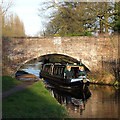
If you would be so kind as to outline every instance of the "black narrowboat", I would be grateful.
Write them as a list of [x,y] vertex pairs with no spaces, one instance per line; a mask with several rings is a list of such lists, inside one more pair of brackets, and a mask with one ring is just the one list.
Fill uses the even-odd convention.
[[71,64],[66,64],[54,63],[56,64],[50,63],[46,63],[45,65],[44,63],[40,73],[40,78],[45,78],[47,81],[55,84],[59,86],[57,87],[60,87],[73,88],[82,86],[83,88],[83,85],[89,85],[90,81],[88,78],[87,80],[86,73],[85,69],[83,65]]

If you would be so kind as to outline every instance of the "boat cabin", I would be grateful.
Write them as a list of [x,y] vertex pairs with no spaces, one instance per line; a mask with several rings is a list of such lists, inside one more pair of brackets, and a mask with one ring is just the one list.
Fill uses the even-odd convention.
[[48,64],[44,64],[40,73],[40,77],[47,78],[52,79],[50,80],[58,81],[64,83],[69,83],[67,84],[72,83],[78,82],[85,83],[90,82],[89,79],[86,78],[86,74],[85,69],[83,65],[71,64],[65,64],[65,65],[58,63],[53,64],[51,63],[46,63]]

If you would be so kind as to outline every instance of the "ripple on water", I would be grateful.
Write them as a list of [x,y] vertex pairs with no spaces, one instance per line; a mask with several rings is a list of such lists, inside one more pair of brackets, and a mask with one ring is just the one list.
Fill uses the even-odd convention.
[[[59,90],[57,90],[51,85],[50,85],[44,80],[46,87],[49,91],[53,97],[55,97],[58,102],[67,109],[70,117],[77,118],[118,118],[119,114],[118,107],[120,104],[120,92],[114,88],[109,86],[91,85],[89,86],[88,91],[92,94],[88,97],[84,95],[86,94],[84,93],[75,94],[79,91],[75,91],[73,94],[64,92]],[[38,63],[34,63],[28,64],[22,67],[21,69],[29,73],[31,73],[39,77],[40,67],[41,67],[39,61]]]

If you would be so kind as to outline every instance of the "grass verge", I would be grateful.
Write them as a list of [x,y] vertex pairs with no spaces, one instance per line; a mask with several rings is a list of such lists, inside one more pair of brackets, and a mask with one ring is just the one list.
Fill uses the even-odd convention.
[[65,108],[59,104],[58,104],[57,100],[50,95],[49,91],[44,88],[41,82],[41,80],[33,85],[27,88],[22,91],[12,94],[9,96],[3,99],[2,104],[2,117],[5,118],[63,118],[67,117],[67,113]]
[[16,87],[16,85],[24,83],[20,81],[19,81],[16,79],[9,76],[2,76],[2,91],[6,91],[15,87]]

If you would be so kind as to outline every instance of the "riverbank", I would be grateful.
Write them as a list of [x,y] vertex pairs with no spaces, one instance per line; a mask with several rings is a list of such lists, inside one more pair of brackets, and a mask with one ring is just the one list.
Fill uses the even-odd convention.
[[[63,118],[67,117],[67,113],[65,108],[59,104],[58,104],[57,100],[50,95],[49,91],[45,89],[41,81],[39,81],[33,84],[33,85],[26,88],[21,91],[14,93],[6,97],[2,100],[2,117],[5,118]],[[15,86],[17,84],[15,79],[10,78],[12,81],[15,81]],[[10,85],[11,87],[8,88],[16,87]],[[6,85],[9,86],[8,84],[6,81]],[[4,85],[5,87],[5,83],[4,81]],[[19,82],[21,81],[16,80]]]
[[105,71],[99,71],[95,72],[94,73],[92,72],[88,73],[88,78],[90,79],[91,83],[92,84],[105,85],[114,86],[119,87],[120,84],[113,74],[109,72]]

